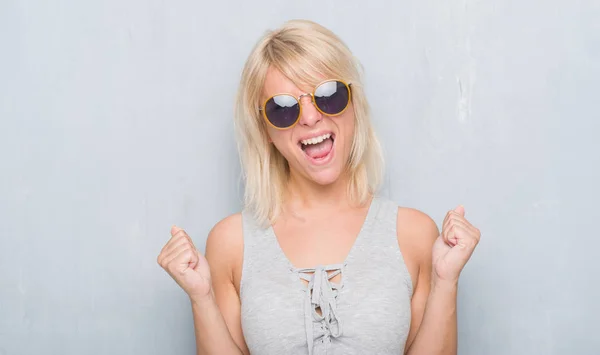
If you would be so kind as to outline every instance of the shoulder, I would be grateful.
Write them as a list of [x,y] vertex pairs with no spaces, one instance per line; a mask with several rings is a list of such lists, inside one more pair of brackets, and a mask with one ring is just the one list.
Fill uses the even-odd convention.
[[431,237],[434,235],[434,240],[438,233],[438,228],[434,220],[427,214],[417,209],[405,207],[398,207],[397,216],[397,222],[398,232],[408,233],[414,235],[420,235],[424,238]]
[[423,262],[430,259],[431,249],[436,239],[439,235],[439,230],[435,222],[430,216],[423,212],[413,208],[402,207],[398,207],[397,218],[397,233],[398,241],[402,249],[406,251],[412,260]]
[[207,250],[209,246],[213,247],[217,247],[220,245],[226,245],[230,246],[242,242],[242,213],[236,213],[224,218],[214,225],[210,231],[207,240]]
[[230,271],[234,270],[241,262],[243,255],[243,240],[242,213],[238,213],[225,217],[213,226],[208,235],[206,243],[206,257],[212,269],[217,267],[222,270],[226,269]]
[[235,213],[224,218],[215,224],[210,231],[207,241],[207,244],[212,243],[234,243],[239,241],[242,237],[242,213]]

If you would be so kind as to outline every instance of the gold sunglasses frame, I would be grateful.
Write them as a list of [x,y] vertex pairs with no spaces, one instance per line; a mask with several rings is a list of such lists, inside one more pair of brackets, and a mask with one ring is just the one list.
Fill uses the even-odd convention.
[[[267,124],[274,128],[278,130],[284,130],[293,128],[299,121],[302,114],[302,108],[301,99],[306,96],[311,96],[311,102],[318,111],[322,114],[327,116],[332,117],[338,116],[344,113],[352,101],[351,83],[346,83],[345,81],[337,79],[329,79],[324,81],[323,81],[316,85],[312,93],[304,93],[297,97],[289,93],[279,93],[271,96],[263,103],[262,107],[259,107],[259,111],[262,112],[262,115]],[[314,96],[317,89],[322,85],[329,82],[340,82],[345,85],[348,91],[348,101],[346,105],[342,111],[336,114],[330,114],[326,113],[319,108],[315,101]],[[285,95],[290,96],[296,100],[299,106],[299,110],[298,115],[294,123],[287,127],[278,127],[274,125],[270,121],[267,116],[265,108],[267,102],[273,98],[281,95]]]

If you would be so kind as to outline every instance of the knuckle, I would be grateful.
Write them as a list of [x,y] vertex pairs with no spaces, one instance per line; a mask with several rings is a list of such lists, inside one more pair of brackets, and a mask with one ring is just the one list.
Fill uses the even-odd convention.
[[181,255],[186,259],[190,259],[192,256],[192,252],[191,247],[190,249],[188,245],[188,248],[187,248],[183,251]]
[[185,237],[187,234],[186,235],[185,231],[181,230],[177,232],[176,232],[174,236],[178,238]]
[[172,263],[170,263],[166,265],[165,264],[164,268],[169,274],[173,274],[173,267]]

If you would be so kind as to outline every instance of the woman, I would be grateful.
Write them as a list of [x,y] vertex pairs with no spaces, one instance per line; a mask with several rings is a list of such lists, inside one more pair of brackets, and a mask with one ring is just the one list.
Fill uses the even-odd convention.
[[158,262],[189,295],[193,311],[198,354],[422,354],[457,354],[456,303],[458,276],[479,241],[480,232],[464,218],[464,209],[460,206],[446,214],[441,234],[433,220],[418,210],[402,207],[376,194],[382,171],[382,154],[372,127],[357,63],[348,48],[330,31],[310,21],[290,21],[279,29],[268,33],[257,43],[245,64],[237,100],[236,126],[246,185],[244,211],[221,220],[212,230],[207,238],[206,259],[198,252],[189,236],[180,227],[171,228],[172,237],[158,256]]

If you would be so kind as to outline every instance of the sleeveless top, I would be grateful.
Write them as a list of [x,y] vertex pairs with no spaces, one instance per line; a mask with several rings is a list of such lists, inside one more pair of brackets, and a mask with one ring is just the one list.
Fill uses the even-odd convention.
[[[361,229],[346,259],[342,264],[318,265],[311,269],[294,267],[284,254],[271,227],[261,228],[246,210],[242,212],[243,223],[244,251],[240,291],[242,328],[246,343],[251,353],[258,355],[303,355],[402,354],[410,327],[412,287],[411,279],[398,245],[396,230],[398,206],[392,202],[376,196],[372,201]],[[339,285],[329,280],[341,273]]]

